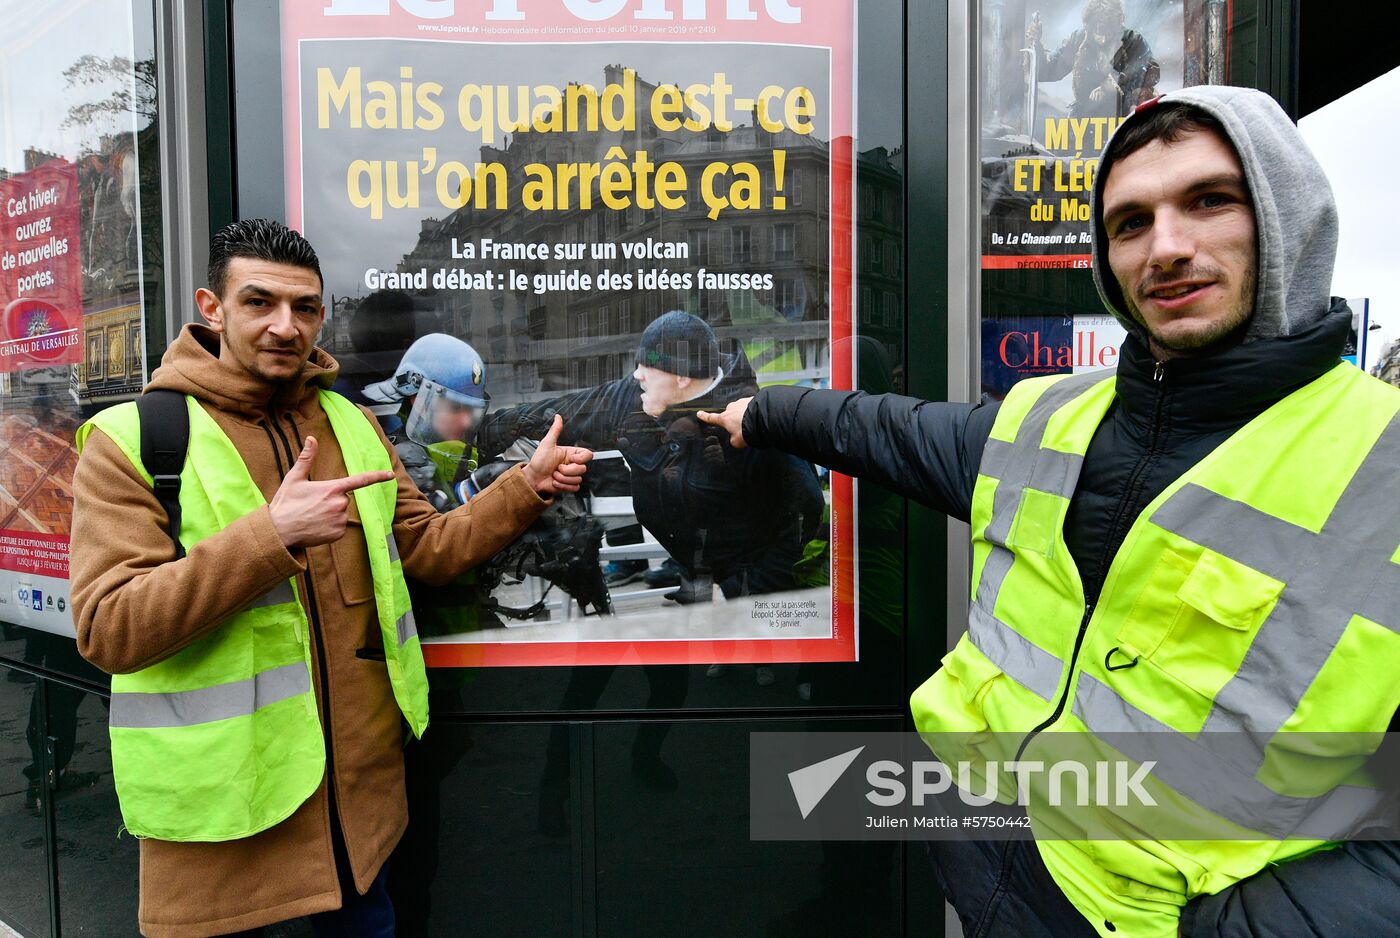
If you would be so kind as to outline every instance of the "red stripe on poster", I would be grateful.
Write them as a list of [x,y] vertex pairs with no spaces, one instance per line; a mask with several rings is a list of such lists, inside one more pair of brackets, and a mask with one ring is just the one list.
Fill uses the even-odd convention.
[[1028,270],[1051,269],[1090,269],[1092,265],[1092,254],[1080,255],[983,255],[981,259],[981,268],[985,270]]

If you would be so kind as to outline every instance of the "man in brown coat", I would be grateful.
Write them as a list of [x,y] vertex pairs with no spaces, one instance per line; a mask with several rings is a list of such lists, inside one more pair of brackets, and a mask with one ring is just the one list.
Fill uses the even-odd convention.
[[320,934],[393,935],[393,916],[383,866],[407,824],[402,752],[404,729],[385,668],[367,547],[351,491],[396,477],[398,492],[392,527],[405,574],[430,583],[443,583],[485,560],[524,531],[555,492],[576,490],[591,452],[556,445],[557,423],[528,464],[512,470],[462,508],[440,515],[416,488],[381,433],[394,473],[365,473],[347,480],[346,460],[317,395],[337,376],[337,363],[313,344],[324,317],[319,262],[307,241],[278,223],[255,220],[231,224],[212,239],[208,288],[195,297],[208,326],[188,325],[167,350],[147,389],[171,389],[196,399],[235,446],[267,504],[233,522],[177,559],[163,508],[118,444],[97,429],[88,437],[76,470],[71,569],[78,649],[89,660],[110,674],[136,671],[165,659],[221,625],[258,597],[292,576],[310,623],[313,684],[328,752],[324,782],[288,819],[250,837],[220,842],[141,841],[140,927],[150,937],[230,935],[309,914]]

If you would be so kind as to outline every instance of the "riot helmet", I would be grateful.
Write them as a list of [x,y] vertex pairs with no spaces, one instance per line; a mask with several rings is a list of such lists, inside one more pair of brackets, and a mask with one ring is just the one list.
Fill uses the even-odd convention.
[[464,444],[470,441],[479,426],[489,399],[485,385],[484,362],[470,344],[450,335],[435,333],[418,338],[405,352],[393,376],[364,388],[365,397],[376,403],[398,403],[411,398],[413,402],[405,423],[405,436],[427,448],[440,444]]

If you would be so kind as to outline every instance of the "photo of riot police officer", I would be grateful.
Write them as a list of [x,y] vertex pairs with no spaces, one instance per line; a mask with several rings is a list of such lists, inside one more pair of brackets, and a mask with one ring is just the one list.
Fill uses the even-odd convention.
[[442,512],[462,504],[453,484],[466,462],[467,472],[477,468],[476,450],[470,444],[488,405],[484,361],[471,345],[443,332],[417,338],[404,354],[392,376],[363,388],[362,396],[393,443],[403,465],[422,493]]

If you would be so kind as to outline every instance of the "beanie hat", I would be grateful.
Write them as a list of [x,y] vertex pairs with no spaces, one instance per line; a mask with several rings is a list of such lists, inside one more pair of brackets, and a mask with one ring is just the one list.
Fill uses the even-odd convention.
[[640,365],[655,368],[675,375],[696,378],[713,378],[721,364],[721,354],[717,340],[711,328],[704,320],[683,311],[675,310],[663,314],[648,325],[642,334],[636,359]]

